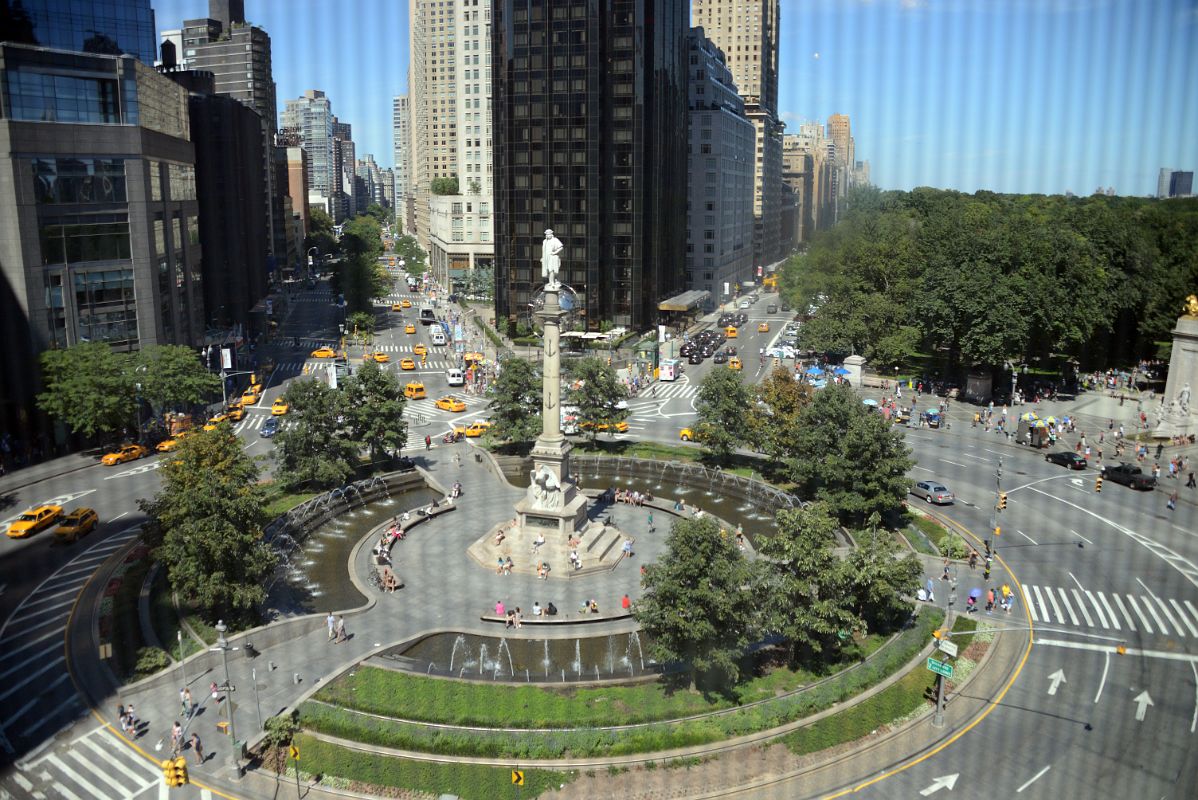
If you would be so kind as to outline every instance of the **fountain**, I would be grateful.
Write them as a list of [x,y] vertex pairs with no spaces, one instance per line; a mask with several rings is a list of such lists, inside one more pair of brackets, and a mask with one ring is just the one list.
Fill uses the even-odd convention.
[[449,670],[452,674],[454,662],[457,652],[459,646],[465,648],[465,636],[459,634],[454,640],[449,663]]
[[485,667],[486,659],[488,650],[487,649],[487,645],[485,642],[480,645],[479,656],[479,674],[482,675]]
[[571,665],[573,670],[581,677],[582,666],[582,662],[580,648],[580,642],[576,638],[575,643],[575,653],[574,660]]
[[639,658],[640,668],[644,671],[644,657],[638,632],[634,631],[629,634],[627,645],[627,655],[630,665],[631,661],[632,645],[635,643]]

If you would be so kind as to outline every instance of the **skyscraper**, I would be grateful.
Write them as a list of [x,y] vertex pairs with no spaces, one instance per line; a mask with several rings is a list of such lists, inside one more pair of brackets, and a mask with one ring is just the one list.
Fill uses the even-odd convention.
[[657,304],[684,287],[687,167],[686,6],[682,0],[648,0],[644,3],[525,0],[506,0],[495,5],[493,130],[495,175],[497,315],[512,324],[525,312],[541,279],[540,257],[544,229],[553,229],[565,246],[561,261],[560,279],[580,291],[587,328],[596,329],[605,321],[640,328],[657,323]]
[[19,4],[5,0],[0,5],[0,20],[5,23],[0,31],[0,40],[65,50],[112,55],[128,54],[148,65],[153,65],[156,57],[155,33],[156,25],[151,0],[107,0],[103,3],[66,3],[61,0],[20,0]]
[[734,81],[746,105],[746,113],[756,128],[756,148],[754,212],[754,258],[758,266],[769,264],[781,256],[780,229],[782,150],[781,138],[783,125],[778,121],[778,79],[780,0],[692,0],[692,25],[703,27],[706,34],[724,53]]
[[322,90],[305,90],[303,97],[287,100],[282,119],[283,127],[295,131],[299,136],[307,155],[309,206],[324,209],[331,217],[334,213],[333,138],[333,115],[331,109],[331,102]]
[[1189,197],[1192,193],[1193,171],[1173,171],[1170,178],[1169,191],[1168,197]]
[[1165,167],[1160,169],[1158,176],[1158,183],[1156,197],[1161,198],[1167,198],[1169,195],[1170,185],[1173,172],[1172,168]]
[[[426,0],[409,0],[410,63],[408,77],[411,117],[410,180],[414,206],[415,234],[422,248],[429,248],[429,199],[433,179],[457,177],[457,68],[459,55],[465,55],[456,46],[460,31],[458,27],[466,3],[461,0],[430,2]],[[480,25],[487,22],[491,10],[485,4],[469,6],[473,14],[478,14]]]
[[411,173],[410,152],[411,122],[408,95],[398,95],[393,100],[393,111],[392,116],[394,167],[393,171],[394,183],[393,193],[398,233],[411,234],[408,222],[408,204],[407,199],[411,191]]
[[707,291],[716,302],[724,302],[738,284],[753,278],[753,202],[755,130],[745,113],[745,105],[734,84],[723,53],[705,36],[702,28],[693,28],[688,36],[689,98],[690,117],[689,136],[687,255],[687,288]]

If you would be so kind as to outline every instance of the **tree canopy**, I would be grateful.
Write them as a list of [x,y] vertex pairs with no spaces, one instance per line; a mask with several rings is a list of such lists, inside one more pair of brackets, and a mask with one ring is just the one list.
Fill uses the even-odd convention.
[[372,310],[374,300],[389,295],[393,285],[393,280],[378,259],[383,252],[380,224],[374,216],[360,215],[344,224],[340,244],[345,257],[336,265],[334,289],[344,296],[349,313],[366,313]]
[[718,462],[726,462],[736,448],[746,443],[747,437],[746,415],[752,405],[751,391],[743,382],[739,371],[723,368],[715,368],[704,377],[697,392],[695,407],[698,417],[696,436],[708,456]]
[[39,407],[52,417],[59,419],[74,431],[88,437],[117,432],[135,425],[136,405],[133,375],[134,358],[129,354],[115,352],[105,342],[79,343],[66,349],[44,351],[40,357],[45,390],[37,396]]
[[407,423],[404,418],[405,397],[398,378],[393,372],[383,370],[377,363],[368,362],[346,380],[344,388],[345,411],[344,416],[352,439],[370,448],[372,460],[377,461],[385,454],[398,452],[406,441]]
[[1160,200],[1109,196],[1075,197],[978,193],[971,195],[925,188],[904,192],[864,188],[850,194],[848,208],[837,227],[816,234],[806,254],[793,257],[782,269],[782,292],[793,305],[815,313],[799,332],[804,347],[840,355],[856,352],[882,367],[895,365],[914,352],[942,353],[948,371],[1070,356],[1089,369],[1154,353],[1155,341],[1167,338],[1186,296],[1198,282],[1198,199]]
[[346,396],[318,379],[292,381],[284,396],[290,407],[287,426],[283,426],[276,435],[274,456],[278,465],[278,480],[289,489],[304,486],[327,488],[343,485],[352,477],[359,446],[343,433]]
[[427,256],[415,238],[409,235],[401,235],[394,240],[393,253],[398,257],[404,259],[404,269],[409,275],[419,276],[424,270]]
[[137,395],[148,400],[158,409],[182,409],[192,405],[202,403],[221,389],[220,378],[206,369],[196,351],[189,347],[177,345],[152,345],[140,350],[135,359],[134,376],[135,384],[141,385]]
[[535,364],[530,361],[509,356],[501,359],[499,363],[498,376],[487,389],[492,401],[489,411],[492,424],[491,435],[496,439],[519,443],[532,441],[541,433],[541,375]]
[[274,569],[277,558],[261,537],[266,520],[264,491],[258,483],[258,470],[227,423],[212,431],[200,433],[183,441],[161,464],[162,488],[153,499],[138,502],[150,520],[143,535],[167,570],[168,581],[181,598],[197,605],[208,619],[237,619],[250,623],[257,622],[256,611],[266,597],[267,582]]
[[614,434],[614,424],[626,419],[629,412],[625,402],[626,392],[617,379],[615,370],[599,357],[586,357],[570,363],[568,369],[569,388],[564,392],[565,398],[563,402],[577,407],[582,420],[589,424],[585,430],[586,435],[593,441],[602,426]]

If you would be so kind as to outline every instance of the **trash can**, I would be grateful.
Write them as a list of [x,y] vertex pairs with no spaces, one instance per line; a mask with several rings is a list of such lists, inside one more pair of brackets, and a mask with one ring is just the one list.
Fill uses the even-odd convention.
[[474,457],[477,463],[482,463],[482,454],[479,452],[475,452]]

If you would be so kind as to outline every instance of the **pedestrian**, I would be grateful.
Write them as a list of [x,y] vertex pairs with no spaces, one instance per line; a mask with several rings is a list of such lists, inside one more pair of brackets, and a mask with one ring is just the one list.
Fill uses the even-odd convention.
[[336,636],[336,618],[331,610],[326,618],[326,622],[328,631],[328,640],[333,641]]
[[985,610],[987,614],[991,613],[994,607],[995,601],[995,592],[993,588],[988,590]]
[[935,602],[934,591],[934,583],[930,576],[927,580],[925,585],[927,597],[928,602]]
[[950,563],[949,559],[944,559],[943,564],[942,574],[940,579],[943,581],[949,580]]
[[1167,503],[1167,509],[1171,510],[1175,510],[1177,501],[1179,496],[1176,490],[1169,496]]
[[178,757],[183,747],[183,739],[184,735],[182,727],[177,720],[173,723],[171,737],[171,751],[173,757]]
[[979,556],[978,552],[975,550],[971,550],[968,563],[970,569],[973,570],[976,568]]
[[626,592],[622,597],[621,604],[622,611],[629,612],[631,607],[631,601],[629,596]]
[[204,757],[201,740],[196,732],[193,732],[190,741],[192,750],[194,752],[197,765],[202,765],[204,761]]
[[425,442],[426,450],[427,451],[431,449],[431,436],[426,434],[425,438]]
[[630,558],[633,556],[632,541],[630,538],[625,538],[622,547],[622,557],[626,558]]
[[655,532],[655,527],[654,523],[653,512],[649,510],[647,521],[648,532]]
[[183,691],[184,713],[187,718],[190,718],[194,711],[194,703],[192,695],[189,688],[185,687]]
[[335,643],[342,643],[348,639],[345,627],[344,616],[339,616],[337,620]]
[[1198,483],[1195,478],[1195,473],[1191,470],[1188,475],[1188,479],[1186,485],[1187,488],[1198,488]]

